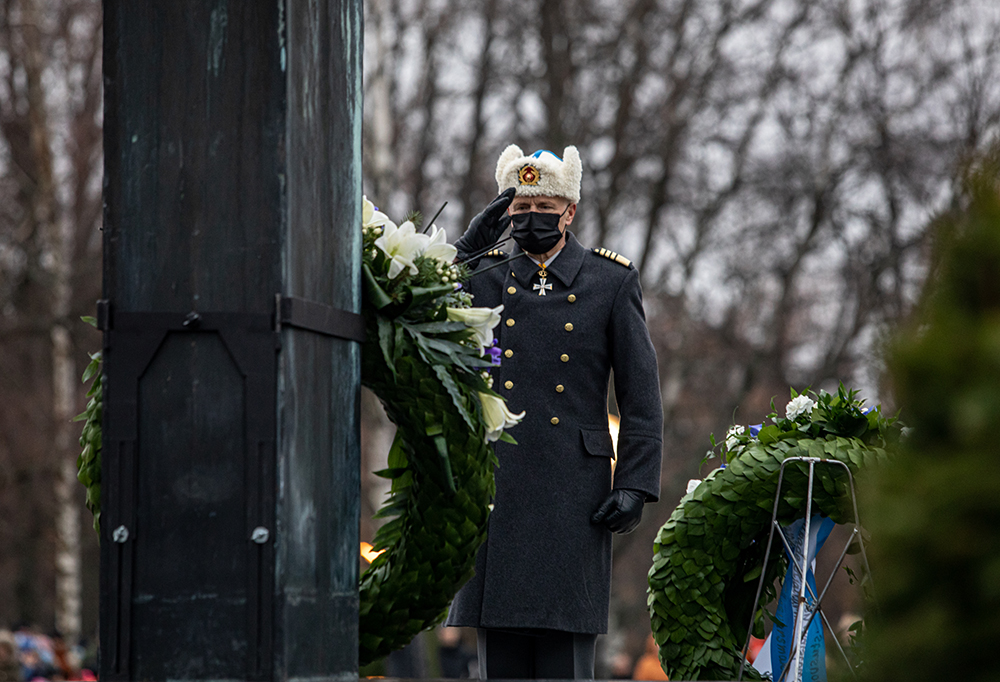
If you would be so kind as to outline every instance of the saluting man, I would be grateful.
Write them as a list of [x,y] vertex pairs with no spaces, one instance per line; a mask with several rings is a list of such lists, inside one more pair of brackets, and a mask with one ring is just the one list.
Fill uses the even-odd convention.
[[[580,195],[582,164],[576,147],[566,147],[561,158],[545,149],[528,156],[513,144],[501,153],[495,173],[501,195],[473,220],[456,247],[475,270],[467,286],[478,306],[505,306],[496,335],[504,358],[494,373],[494,389],[506,398],[511,411],[527,413],[514,434],[518,445],[497,442],[496,496],[486,541],[477,555],[476,574],[454,599],[447,624],[477,628],[481,678],[593,679],[596,635],[607,631],[613,532],[628,533],[639,523],[644,503],[658,500],[662,443],[662,416],[656,358],[645,323],[638,272],[626,258],[605,249],[585,249],[567,229],[573,223]],[[607,413],[609,379],[612,369],[620,415],[617,462],[612,481],[613,448]],[[490,249],[509,225],[516,245],[509,254]]]

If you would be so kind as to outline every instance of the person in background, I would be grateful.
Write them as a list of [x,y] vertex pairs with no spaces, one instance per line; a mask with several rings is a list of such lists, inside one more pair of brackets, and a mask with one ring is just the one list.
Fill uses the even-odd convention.
[[475,657],[474,652],[470,652],[464,645],[461,629],[455,628],[439,627],[437,631],[439,646],[439,658],[442,678],[465,679],[470,677],[470,664]]
[[638,660],[632,675],[632,680],[652,680],[656,681],[669,679],[661,666],[658,655],[659,649],[655,642],[651,632],[647,639],[646,646],[646,650],[642,657]]
[[19,659],[22,680],[29,682],[38,678],[45,679],[52,668],[42,661],[41,657],[36,649],[29,648],[20,650]]
[[626,651],[622,650],[612,656],[609,665],[609,679],[631,679],[633,668],[633,663],[632,659]]
[[0,630],[0,682],[21,682],[21,671],[17,653],[17,646],[11,632],[6,630]]
[[60,634],[53,634],[50,638],[52,642],[53,655],[54,659],[54,666],[64,680],[80,680],[80,662],[79,655],[69,647]]

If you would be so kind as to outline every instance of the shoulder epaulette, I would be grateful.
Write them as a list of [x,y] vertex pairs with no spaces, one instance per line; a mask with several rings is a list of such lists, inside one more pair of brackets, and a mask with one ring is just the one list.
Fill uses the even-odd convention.
[[486,257],[497,257],[506,256],[506,253],[499,249],[494,249],[485,254]]
[[628,268],[631,264],[631,261],[623,256],[617,253],[604,248],[596,248],[592,250],[599,255],[609,259]]

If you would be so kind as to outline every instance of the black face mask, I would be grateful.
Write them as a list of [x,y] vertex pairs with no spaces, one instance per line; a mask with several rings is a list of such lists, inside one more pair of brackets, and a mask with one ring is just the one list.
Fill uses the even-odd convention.
[[538,255],[546,253],[558,243],[563,234],[559,228],[559,221],[568,208],[560,214],[532,212],[511,215],[511,220],[513,228],[511,233],[512,237],[522,250],[528,253]]

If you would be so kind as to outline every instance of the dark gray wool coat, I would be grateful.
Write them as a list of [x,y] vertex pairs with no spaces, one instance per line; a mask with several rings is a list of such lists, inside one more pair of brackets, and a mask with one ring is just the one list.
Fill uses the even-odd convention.
[[[501,323],[494,332],[503,351],[502,366],[493,369],[494,390],[506,398],[512,413],[526,412],[523,421],[509,432],[519,444],[497,443],[496,496],[485,542],[477,556],[475,576],[463,587],[451,605],[448,625],[516,629],[539,628],[581,633],[606,633],[610,592],[612,534],[602,525],[591,525],[590,517],[612,489],[612,441],[608,426],[607,403],[610,370],[614,369],[615,391],[621,417],[614,487],[644,491],[648,501],[658,500],[662,447],[662,415],[656,359],[645,322],[637,269],[585,248],[568,232],[566,245],[548,268],[545,295],[539,295],[539,266],[525,256],[471,278],[467,285],[476,306],[504,306]],[[508,255],[484,256],[477,268],[487,268]]]

